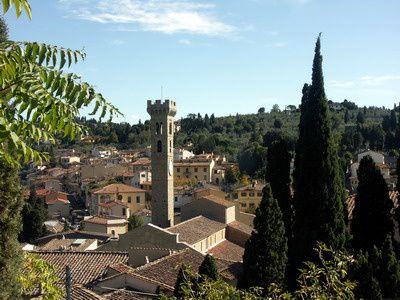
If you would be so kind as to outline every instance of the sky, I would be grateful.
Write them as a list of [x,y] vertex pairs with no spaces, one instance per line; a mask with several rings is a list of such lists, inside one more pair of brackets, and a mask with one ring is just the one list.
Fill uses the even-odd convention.
[[148,99],[172,99],[177,102],[178,112],[177,117],[183,117],[190,113],[212,114],[222,116],[257,112],[258,108],[265,107],[267,111],[276,103],[283,109],[288,104],[299,105],[303,84],[310,82],[312,62],[316,38],[322,31],[322,47],[325,88],[328,99],[340,102],[347,99],[361,106],[380,106],[391,107],[400,101],[400,29],[400,0],[206,0],[202,1],[188,0],[30,0],[33,16],[31,21],[24,15],[17,20],[12,11],[6,14],[11,40],[42,42],[85,51],[88,59],[73,66],[70,71],[81,75],[83,80],[90,83],[125,114],[116,120],[134,123],[148,119],[146,104]]

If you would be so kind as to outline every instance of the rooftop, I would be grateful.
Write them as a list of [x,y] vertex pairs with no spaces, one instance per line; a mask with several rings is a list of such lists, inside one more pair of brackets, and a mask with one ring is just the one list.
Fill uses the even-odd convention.
[[204,239],[221,230],[227,226],[225,224],[209,219],[203,216],[198,216],[166,229],[166,230],[170,232],[179,234],[179,241],[183,242],[187,242],[187,243],[192,245],[199,241]]
[[225,207],[230,207],[235,206],[235,203],[213,195],[208,195],[200,198],[200,199],[204,199],[215,203],[221,205]]
[[98,205],[105,208],[109,208],[114,207],[118,205],[123,206],[128,208],[129,206],[126,204],[120,201],[118,201],[114,200],[116,201],[112,201],[105,203],[99,203]]
[[128,193],[145,192],[144,190],[133,187],[129,185],[123,184],[111,184],[98,190],[93,193],[96,194],[111,194],[124,193]]
[[87,251],[83,252],[77,251],[37,251],[36,253],[43,259],[54,266],[56,275],[63,280],[65,279],[65,268],[67,265],[70,267],[74,283],[85,285],[103,276],[108,266],[119,262],[128,263],[128,253],[124,252],[107,252]]
[[207,251],[208,254],[212,254],[215,258],[217,258],[229,261],[238,262],[243,262],[244,248],[238,245],[227,240],[225,240]]
[[109,218],[97,216],[93,216],[95,217],[89,218],[84,220],[85,223],[90,223],[104,225],[116,226],[117,225],[125,225],[129,222],[125,219],[119,218]]
[[84,251],[91,245],[98,241],[95,239],[53,239],[41,247],[42,252],[43,251],[64,250]]

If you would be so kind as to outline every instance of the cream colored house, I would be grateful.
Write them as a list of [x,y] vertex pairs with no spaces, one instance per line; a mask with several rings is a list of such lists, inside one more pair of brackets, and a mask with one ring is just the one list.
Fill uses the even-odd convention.
[[145,193],[147,191],[137,188],[133,187],[129,185],[123,184],[112,184],[93,192],[91,210],[93,213],[97,213],[99,211],[98,204],[106,203],[114,201],[118,201],[128,206],[130,211],[130,213],[134,213],[145,208],[146,208]]
[[190,160],[175,162],[174,165],[174,180],[184,180],[186,179],[190,181],[195,181],[197,182],[204,181],[208,183],[212,183],[212,171],[214,167],[215,163],[212,159],[207,161],[194,161]]
[[70,213],[70,203],[68,199],[68,194],[61,192],[52,190],[44,189],[40,189],[36,191],[37,196],[42,198],[45,202],[49,219],[54,219],[60,217],[68,217]]
[[125,234],[128,230],[128,222],[126,219],[116,218],[108,218],[97,216],[96,216],[85,219],[83,222],[85,231],[105,233],[115,235]]
[[130,217],[130,213],[129,206],[126,204],[119,201],[109,201],[111,202],[103,203],[99,203],[98,205],[98,209],[99,209],[97,214],[100,216],[110,217],[123,218],[127,219]]
[[264,188],[265,184],[255,182],[250,185],[245,187],[244,187],[236,189],[237,196],[237,200],[239,203],[240,210],[245,212],[248,211],[254,211],[259,205],[261,201],[262,197],[262,189]]

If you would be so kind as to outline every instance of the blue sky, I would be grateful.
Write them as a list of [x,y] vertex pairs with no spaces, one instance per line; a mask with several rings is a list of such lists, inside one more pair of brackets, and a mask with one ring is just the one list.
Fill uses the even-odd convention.
[[213,113],[217,116],[256,112],[259,107],[271,108],[276,102],[281,108],[289,104],[299,105],[303,83],[310,81],[312,60],[315,41],[318,33],[322,32],[322,51],[324,58],[325,85],[328,98],[338,102],[346,98],[359,104],[391,107],[400,100],[400,27],[400,0],[335,0],[203,0],[30,0],[34,20],[28,21],[25,15],[17,21],[11,12],[6,15],[12,39],[45,42],[75,49],[85,49],[87,56],[86,60],[73,67],[72,71],[78,73],[124,113],[124,120],[132,123],[147,119],[146,100],[160,98],[162,85],[164,98],[176,99],[178,106],[178,116],[185,116],[189,113]]

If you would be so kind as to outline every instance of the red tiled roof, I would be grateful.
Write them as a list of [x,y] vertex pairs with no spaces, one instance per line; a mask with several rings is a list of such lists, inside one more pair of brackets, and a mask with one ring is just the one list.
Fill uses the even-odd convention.
[[229,207],[236,206],[234,205],[236,204],[231,201],[226,200],[222,198],[212,195],[208,195],[200,198],[201,199],[205,199],[207,200],[223,206],[228,208]]
[[124,193],[128,193],[145,192],[144,190],[136,188],[135,187],[124,184],[111,184],[107,186],[102,188],[102,189],[95,191],[94,194],[109,194]]
[[101,252],[93,251],[87,252],[65,251],[37,251],[36,253],[43,259],[54,266],[56,275],[63,280],[65,279],[65,267],[68,265],[71,269],[73,283],[85,285],[103,276],[108,266],[120,262],[127,263],[129,255],[125,252]]
[[77,285],[73,285],[72,290],[72,294],[71,292],[72,299],[77,300],[104,300],[106,299],[99,295],[98,295],[92,291],[86,288],[85,288],[81,285],[75,284]]
[[251,235],[253,228],[245,224],[238,221],[234,221],[230,223],[229,222],[228,227],[229,227],[233,228],[249,235]]
[[142,293],[136,291],[124,290],[119,290],[103,295],[106,298],[104,299],[120,300],[139,300],[152,299],[156,298],[154,296],[146,295]]
[[133,162],[128,165],[133,166],[149,165],[151,164],[151,160],[146,158],[141,158],[143,159],[139,159],[134,162]]
[[212,254],[215,258],[223,259],[224,260],[238,262],[242,262],[243,260],[244,248],[238,245],[227,240],[225,240],[207,251],[208,254]]
[[227,226],[225,224],[209,219],[203,216],[200,216],[193,218],[166,229],[168,231],[172,233],[179,233],[179,241],[188,243],[192,245],[197,242],[204,239],[221,230]]
[[[120,218],[122,219],[112,218],[108,218],[96,216],[84,220],[84,222],[89,223],[104,225],[117,226],[125,226],[128,222],[127,220]],[[115,222],[117,223],[110,222],[113,220],[121,220],[125,222]]]

